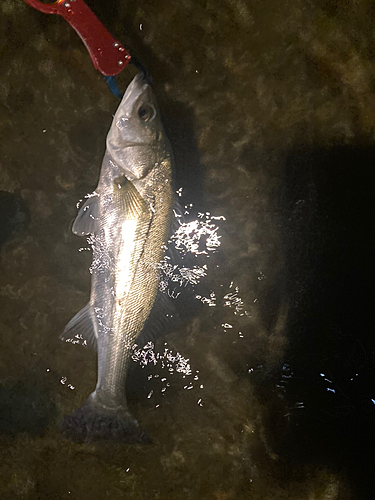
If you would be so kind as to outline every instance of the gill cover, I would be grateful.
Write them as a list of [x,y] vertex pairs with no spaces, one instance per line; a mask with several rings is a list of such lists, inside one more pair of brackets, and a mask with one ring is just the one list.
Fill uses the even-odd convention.
[[163,126],[161,122],[156,100],[149,84],[144,80],[144,76],[139,73],[129,85],[114,117],[107,139],[107,150],[114,162],[123,170],[126,177],[130,180],[135,180],[144,178],[157,162],[160,152],[160,142],[163,136]]

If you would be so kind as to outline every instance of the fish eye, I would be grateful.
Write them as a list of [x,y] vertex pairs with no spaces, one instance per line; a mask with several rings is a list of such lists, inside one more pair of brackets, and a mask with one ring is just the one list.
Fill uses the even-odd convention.
[[138,111],[138,115],[141,120],[145,122],[149,121],[153,119],[155,115],[155,110],[153,106],[147,104],[143,104],[139,107]]

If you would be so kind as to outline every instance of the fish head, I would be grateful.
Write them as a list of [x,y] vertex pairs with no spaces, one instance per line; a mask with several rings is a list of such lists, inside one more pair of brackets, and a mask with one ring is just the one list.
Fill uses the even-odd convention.
[[150,85],[146,82],[143,75],[139,72],[129,85],[116,112],[109,132],[107,136],[107,150],[116,164],[123,169],[126,177],[131,181],[144,178],[160,160],[160,149],[166,139],[156,100]]

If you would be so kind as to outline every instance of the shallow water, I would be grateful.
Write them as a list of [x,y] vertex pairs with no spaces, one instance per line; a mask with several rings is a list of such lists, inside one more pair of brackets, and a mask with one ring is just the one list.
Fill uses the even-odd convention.
[[[249,499],[373,499],[374,385],[373,295],[371,174],[373,169],[375,120],[373,34],[375,12],[370,2],[234,1],[126,2],[96,0],[87,2],[114,35],[133,51],[149,70],[176,159],[176,189],[182,188],[181,202],[189,207],[191,220],[215,216],[221,245],[207,257],[197,257],[197,265],[207,265],[207,275],[195,291],[196,303],[180,326],[158,341],[154,349],[156,364],[137,362],[127,385],[133,413],[154,441],[146,447],[117,444],[76,445],[62,438],[56,426],[62,417],[81,404],[96,384],[96,354],[82,347],[61,343],[58,338],[68,320],[88,301],[90,252],[80,251],[86,242],[70,233],[77,202],[96,187],[106,135],[118,103],[93,67],[79,38],[61,18],[38,13],[19,0],[3,0],[0,7],[1,44],[0,115],[1,142],[0,171],[1,208],[0,497],[31,499]],[[129,68],[118,78],[124,89],[135,71]]]

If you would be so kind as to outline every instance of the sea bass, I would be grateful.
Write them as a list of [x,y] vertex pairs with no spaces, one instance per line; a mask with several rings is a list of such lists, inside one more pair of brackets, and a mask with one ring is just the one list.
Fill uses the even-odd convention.
[[72,231],[78,235],[89,235],[93,251],[91,293],[89,302],[67,325],[62,335],[65,339],[75,337],[96,342],[98,355],[98,377],[95,391],[90,394],[83,406],[64,419],[61,428],[64,435],[76,441],[87,441],[99,438],[123,440],[129,442],[146,442],[147,438],[128,411],[125,392],[125,382],[134,343],[141,332],[157,297],[160,272],[159,265],[163,258],[170,230],[173,203],[172,180],[172,152],[159,115],[157,103],[150,86],[144,79],[143,75],[138,74],[129,85],[114,118],[107,137],[106,151],[102,164],[98,187],[81,208],[73,225]]

